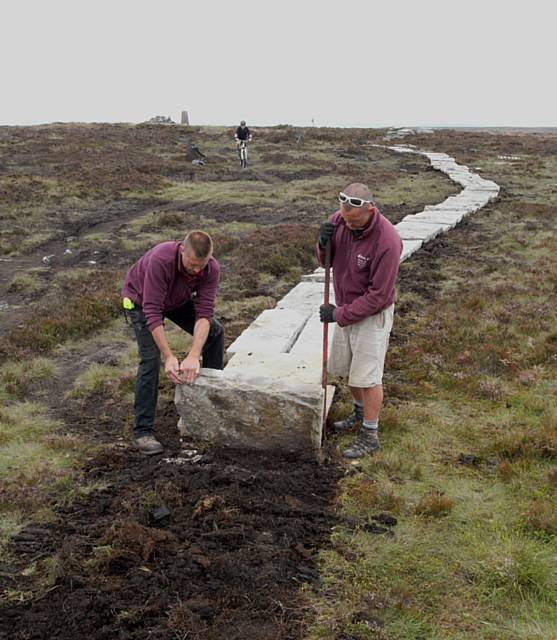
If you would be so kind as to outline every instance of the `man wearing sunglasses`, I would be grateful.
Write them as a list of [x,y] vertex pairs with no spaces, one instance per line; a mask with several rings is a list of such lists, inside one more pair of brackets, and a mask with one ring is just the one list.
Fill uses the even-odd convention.
[[383,399],[382,376],[389,338],[393,322],[395,287],[402,249],[402,242],[394,226],[383,216],[375,205],[369,187],[360,183],[352,183],[339,194],[340,209],[327,221],[321,224],[317,252],[320,264],[324,266],[327,243],[331,243],[331,260],[336,304],[320,305],[321,322],[336,322],[329,363],[329,372],[333,375],[347,378],[353,401],[353,412],[345,419],[334,423],[333,428],[339,432],[358,427],[357,435],[351,446],[342,452],[346,458],[358,458],[379,450],[378,421]]

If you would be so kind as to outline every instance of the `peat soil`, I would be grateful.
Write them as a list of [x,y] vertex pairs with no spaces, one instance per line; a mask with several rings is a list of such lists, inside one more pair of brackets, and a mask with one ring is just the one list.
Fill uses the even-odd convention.
[[[315,551],[327,545],[335,519],[332,506],[340,471],[335,465],[301,461],[282,456],[214,449],[204,454],[177,440],[175,416],[167,415],[160,426],[168,448],[163,456],[147,459],[124,448],[105,447],[87,463],[86,479],[106,482],[107,488],[58,511],[55,527],[29,527],[14,539],[21,567],[50,557],[45,585],[32,602],[5,607],[0,616],[1,639],[74,639],[82,635],[95,639],[134,638],[302,638],[306,620],[300,588],[304,583],[315,584],[319,579],[315,564]],[[26,590],[25,579],[1,570],[2,588]],[[33,577],[27,579],[32,590]]]

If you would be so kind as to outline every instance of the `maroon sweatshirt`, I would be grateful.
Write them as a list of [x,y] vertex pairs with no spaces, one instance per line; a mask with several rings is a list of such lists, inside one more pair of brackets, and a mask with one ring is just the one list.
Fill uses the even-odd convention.
[[184,270],[180,255],[183,241],[169,241],[157,245],[145,253],[127,272],[122,293],[123,297],[127,297],[143,308],[150,331],[163,324],[163,314],[179,307],[192,298],[192,294],[196,293],[195,301],[196,319],[205,318],[212,321],[216,296],[219,280],[220,266],[217,260],[211,257],[205,269],[196,275],[190,275]]
[[[395,284],[398,273],[402,248],[402,241],[394,226],[376,208],[369,225],[358,239],[347,226],[339,210],[330,219],[337,227],[331,239],[331,262],[334,273],[333,278],[336,308],[335,319],[340,327],[354,324],[387,308],[395,301]],[[324,267],[325,251],[317,245],[317,256],[320,264]]]

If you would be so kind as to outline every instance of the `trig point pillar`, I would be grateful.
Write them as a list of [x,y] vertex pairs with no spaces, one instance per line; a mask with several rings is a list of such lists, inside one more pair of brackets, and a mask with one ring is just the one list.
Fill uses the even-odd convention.
[[188,111],[182,111],[181,116],[181,124],[189,126],[189,120]]

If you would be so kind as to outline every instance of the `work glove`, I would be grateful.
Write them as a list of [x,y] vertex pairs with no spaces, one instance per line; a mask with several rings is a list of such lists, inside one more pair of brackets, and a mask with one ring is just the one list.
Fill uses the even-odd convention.
[[324,304],[320,306],[319,314],[321,322],[325,322],[330,323],[335,322],[336,309],[335,305],[331,304]]
[[335,224],[329,221],[325,221],[320,225],[319,238],[319,246],[323,249],[326,247],[327,243],[330,239],[334,233],[336,226]]

